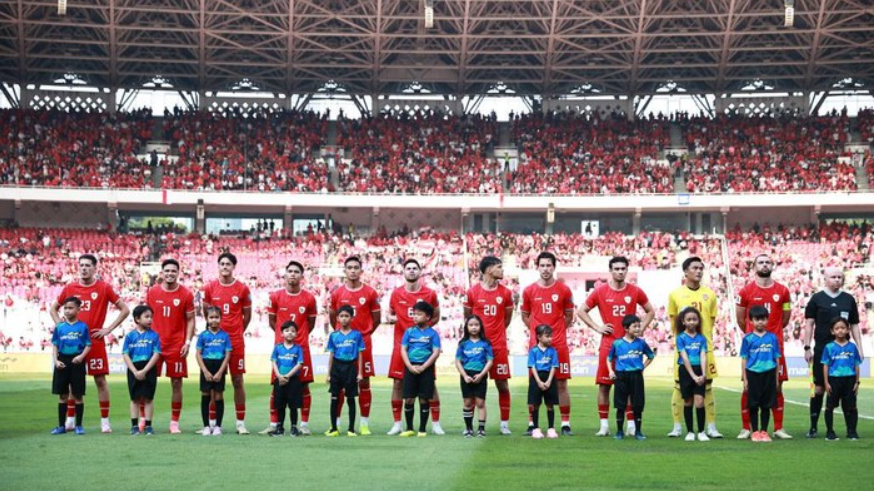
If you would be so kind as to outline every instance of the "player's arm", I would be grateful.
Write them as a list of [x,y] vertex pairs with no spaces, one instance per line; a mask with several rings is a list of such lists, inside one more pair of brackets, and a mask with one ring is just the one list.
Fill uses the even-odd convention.
[[860,386],[860,363],[855,363],[854,366],[855,373],[854,394],[858,395],[858,391]]
[[126,347],[123,351],[123,359],[128,370],[132,373],[136,373],[137,371],[130,357]]
[[487,376],[487,375],[493,366],[494,364],[494,359],[492,358],[488,358],[486,364],[481,372],[477,375],[477,379],[480,380]]
[[381,311],[377,304],[377,309],[372,311],[371,312],[371,316],[373,329],[374,333],[380,326],[381,322]]
[[522,310],[521,315],[522,321],[525,326],[530,329],[530,313],[523,311]]
[[252,309],[251,305],[247,306],[244,306],[242,310],[243,322],[243,332],[246,331],[251,321],[252,313]]
[[573,328],[572,327],[574,323],[574,310],[575,309],[571,308],[570,309],[566,309],[564,313],[564,322],[567,329]]
[[[271,312],[268,312],[268,330],[272,332],[276,331],[275,330],[276,322],[276,314]],[[310,323],[310,327],[314,325],[314,323]]]
[[308,315],[307,318],[309,329],[309,335],[312,335],[313,331],[315,330],[317,317],[316,315]]
[[278,379],[283,379],[284,375],[280,372],[277,361],[275,359],[275,350],[274,353],[274,358],[271,363],[272,363],[272,368],[274,376]]
[[646,353],[645,354],[643,365],[643,366],[644,371],[652,362],[655,356],[655,353],[650,350]]
[[576,316],[587,326],[591,329],[600,334],[612,334],[612,328],[608,326],[600,326],[593,320],[589,314],[590,308],[587,304],[582,304],[576,313]]
[[813,358],[813,352],[810,347],[812,342],[815,328],[815,319],[810,317],[805,319],[804,340],[804,356],[807,363],[810,364]]
[[614,354],[615,351],[612,345],[610,351],[607,357],[607,365],[609,377],[611,379],[615,379],[616,376],[613,364]]
[[654,308],[651,303],[652,302],[647,301],[643,306],[645,313],[644,317],[642,320],[641,324],[643,331],[649,327],[655,316],[655,312]]
[[331,376],[334,357],[334,353],[332,349],[330,349],[330,345],[329,344],[328,365],[327,370],[326,383],[330,384],[331,380]]
[[824,382],[824,386],[828,394],[831,395],[831,387],[830,387],[828,371],[829,371],[829,360],[825,360],[827,361],[822,363],[823,374]]
[[513,315],[514,307],[512,305],[505,307],[504,318],[504,325],[505,329],[508,329],[511,323]]
[[860,357],[864,359],[863,345],[863,341],[858,322],[857,324],[852,324],[850,330],[852,338],[856,345],[860,355]]
[[58,312],[61,307],[57,300],[53,301],[48,310],[54,324],[56,326],[62,322],[61,317]]
[[468,377],[465,371],[464,370],[461,358],[457,355],[455,361],[455,366],[458,372],[462,378],[466,380]]
[[401,354],[403,363],[411,372],[416,373],[409,359],[408,352],[408,347],[406,343],[402,343],[401,350]]
[[[746,307],[740,305],[736,305],[735,312],[735,318],[738,329],[743,333],[745,333],[746,320]],[[786,319],[786,314],[784,311],[784,319]]]
[[469,306],[465,305],[464,307],[463,305],[463,312],[465,319],[466,319],[472,316],[473,315],[473,311],[472,310]]
[[214,378],[219,378],[226,373],[230,360],[231,349],[227,349],[221,365],[215,374],[213,374]]
[[[744,392],[746,392],[749,390],[747,377],[746,370],[746,363],[747,359],[744,355],[740,359],[742,379],[742,384]],[[779,369],[775,371],[777,371],[778,375],[778,381],[779,379]]]
[[52,348],[52,356],[53,358],[54,366],[60,369],[66,368],[64,364],[58,360],[58,345],[54,342],[53,341]]
[[433,366],[440,354],[440,347],[438,346],[433,348],[430,356],[426,362],[419,369],[423,372]]
[[429,322],[429,327],[433,327],[437,325],[441,318],[440,312],[441,313],[439,305],[435,305],[434,308],[434,314],[431,318]]
[[550,369],[548,377],[544,384],[548,387],[552,384],[556,370],[556,366],[551,366]]
[[286,378],[290,378],[294,376],[300,371],[303,364],[304,363],[300,362],[294,366],[285,376]]
[[205,378],[209,381],[212,375],[207,368],[202,357],[202,349],[199,345],[196,349],[196,360],[199,367],[202,373],[204,374]]
[[186,340],[180,352],[180,356],[184,358],[188,356],[191,342],[195,334],[195,317],[196,311],[192,310],[186,313]]
[[120,326],[130,313],[130,309],[122,299],[118,299],[114,304],[118,308],[119,312],[113,322],[106,328],[99,330],[92,334],[92,338],[103,338],[115,329]]
[[335,330],[337,325],[337,313],[332,307],[328,307],[328,311],[330,326],[330,330]]
[[82,363],[87,357],[87,356],[91,350],[91,346],[90,341],[86,345],[82,353],[73,359],[73,362],[79,364],[77,363]]
[[161,355],[160,348],[155,351],[144,368],[143,367],[142,373],[148,373],[157,364],[159,359]]

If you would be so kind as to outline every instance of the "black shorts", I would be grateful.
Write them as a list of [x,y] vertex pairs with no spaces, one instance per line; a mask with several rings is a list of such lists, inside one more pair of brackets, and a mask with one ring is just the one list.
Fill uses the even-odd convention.
[[274,395],[274,406],[277,411],[282,410],[287,407],[296,409],[302,407],[303,397],[303,385],[297,375],[293,377],[289,378],[288,382],[284,385],[280,385],[278,379],[274,381],[273,385]]
[[[488,374],[486,373],[479,383],[472,383],[468,384],[463,377],[460,377],[460,381],[462,396],[465,399],[475,398],[484,400],[486,397],[488,386]],[[464,370],[467,375],[472,377],[481,372]]]
[[[696,395],[704,396],[706,388],[706,383],[699,386],[689,374],[685,366],[681,365],[679,368],[679,385],[681,394],[684,400],[688,399]],[[693,365],[693,372],[698,376],[702,375],[702,371],[700,365]]]
[[[549,387],[544,391],[540,389],[533,375],[529,375],[528,405],[539,405],[544,402],[548,405],[555,405],[559,403],[557,381],[554,379]],[[549,372],[542,371],[537,373],[542,381],[544,381],[549,378]]]
[[403,398],[407,399],[418,398],[429,400],[433,398],[435,383],[435,377],[434,366],[419,374],[415,374],[405,367],[403,382]]
[[746,377],[748,382],[747,401],[747,405],[748,409],[760,408],[761,409],[770,409],[776,406],[776,396],[777,390],[776,373],[777,369],[776,368],[763,372],[756,372],[746,369]]
[[642,412],[645,405],[645,389],[643,371],[620,371],[616,373],[616,378],[614,382],[614,407],[624,411],[630,398],[632,407],[636,410]]
[[86,362],[75,364],[72,361],[75,356],[58,354],[58,360],[65,365],[65,369],[54,368],[52,386],[52,393],[58,395],[69,394],[76,398],[80,398],[86,394]]
[[343,391],[347,397],[358,397],[358,385],[357,378],[358,372],[357,363],[357,359],[352,361],[345,361],[334,359],[332,363],[331,374],[331,379],[329,391],[332,395],[337,396]]
[[[220,393],[225,391],[226,382],[227,368],[222,375],[219,381],[207,381],[202,371],[200,375],[200,388],[201,392],[215,391]],[[215,360],[217,359],[203,359],[203,362],[209,373],[214,374],[220,369],[223,363],[223,359]]]
[[811,367],[812,376],[813,382],[815,386],[823,387],[825,382],[824,383],[823,363],[822,365],[821,360],[826,342],[821,345],[817,343],[813,350],[813,359]]
[[[130,370],[127,371],[127,381],[131,401],[139,401],[140,399],[149,400],[153,400],[157,385],[157,366],[153,366],[151,370],[147,372],[144,380],[138,380]],[[136,370],[142,370],[148,363],[148,361],[139,361],[133,363]]]
[[842,404],[843,410],[854,409],[857,403],[857,398],[854,392],[855,380],[855,376],[847,376],[845,377],[829,377],[829,384],[831,388],[831,393],[827,395],[827,407],[835,408]]

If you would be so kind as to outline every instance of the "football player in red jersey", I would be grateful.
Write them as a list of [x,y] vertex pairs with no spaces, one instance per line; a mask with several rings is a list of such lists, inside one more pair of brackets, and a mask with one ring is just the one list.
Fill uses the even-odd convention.
[[[298,326],[297,333],[294,343],[302,348],[303,354],[303,364],[298,374],[299,379],[303,385],[302,398],[300,431],[302,435],[311,435],[311,431],[308,425],[312,400],[309,384],[314,380],[313,368],[309,340],[310,335],[316,324],[317,310],[317,305],[315,297],[312,293],[302,288],[301,283],[303,279],[305,268],[300,262],[293,260],[286,265],[285,272],[285,288],[273,292],[269,295],[268,320],[270,327],[275,332],[275,344],[279,344],[283,339],[281,327],[286,321],[293,321]],[[260,433],[269,434],[276,426],[278,422],[277,413],[274,407],[274,396],[271,391],[270,402],[270,427]]]
[[176,259],[166,259],[161,266],[162,281],[148,289],[145,302],[154,312],[152,328],[159,336],[161,345],[161,357],[157,366],[159,375],[163,372],[171,381],[171,419],[169,431],[172,435],[180,433],[179,422],[183,400],[182,391],[182,380],[188,376],[187,361],[191,340],[195,333],[195,312],[194,297],[190,290],[178,283],[181,266]]
[[[245,348],[244,333],[251,320],[251,294],[249,288],[235,278],[233,273],[238,261],[233,254],[226,252],[218,256],[219,278],[208,283],[204,288],[203,302],[204,318],[206,318],[206,309],[210,306],[218,307],[222,312],[221,328],[229,334],[232,344],[229,368],[234,389],[234,398],[236,413],[236,428],[238,434],[250,434],[245,425],[246,398],[244,385],[245,363]],[[214,411],[211,406],[210,412]]]
[[[429,325],[433,327],[439,323],[440,313],[438,297],[435,291],[425,286],[421,280],[421,267],[418,261],[412,258],[404,260],[403,267],[403,273],[405,284],[393,290],[390,297],[389,308],[389,321],[394,323],[394,345],[389,371],[389,377],[393,379],[392,398],[391,402],[394,424],[388,435],[397,435],[403,431],[401,420],[402,409],[403,405],[402,394],[404,371],[404,364],[401,355],[401,343],[405,330],[417,324],[412,318],[413,312],[413,307],[418,301],[423,301],[434,307],[434,314],[431,318]],[[430,410],[432,418],[432,433],[439,435],[445,434],[439,423],[440,413],[440,403],[438,391],[435,385],[433,396],[430,402]]]
[[[613,381],[609,375],[607,356],[614,340],[621,338],[625,335],[621,320],[627,315],[635,315],[639,306],[643,308],[645,314],[641,321],[642,330],[646,329],[653,320],[655,312],[645,293],[637,286],[626,282],[629,263],[625,257],[618,256],[610,259],[608,265],[611,276],[607,283],[595,288],[578,310],[577,315],[586,325],[601,335],[599,351],[599,362],[595,383],[599,385],[598,400],[598,410],[600,421],[600,429],[595,435],[600,436],[609,436],[609,395]],[[636,430],[632,409],[629,403],[626,412],[626,418],[628,422],[627,434],[635,434]],[[597,307],[603,324],[599,325],[589,316],[589,311]]]
[[[776,335],[779,343],[779,351],[781,355],[779,361],[779,381],[777,392],[776,405],[772,408],[774,419],[774,436],[781,439],[789,439],[793,438],[784,430],[783,423],[785,401],[782,391],[782,383],[788,379],[788,375],[783,344],[784,340],[784,330],[791,319],[791,301],[789,291],[785,286],[773,280],[771,276],[774,266],[772,259],[766,254],[759,254],[754,260],[756,279],[742,288],[738,294],[736,309],[736,319],[739,327],[745,334],[753,331],[752,322],[747,320],[747,313],[753,306],[763,306],[769,313],[767,330]],[[741,399],[741,411],[743,428],[737,439],[747,439],[751,436],[749,414],[747,406],[747,392],[743,392]]]
[[[361,332],[365,342],[365,350],[361,353],[363,370],[362,379],[359,384],[360,434],[365,436],[371,434],[369,427],[369,417],[372,400],[372,395],[370,385],[370,377],[375,376],[371,335],[379,327],[381,320],[381,309],[377,292],[373,288],[361,282],[362,265],[361,260],[355,255],[344,260],[344,269],[345,279],[344,283],[332,292],[329,313],[332,328],[337,329],[337,312],[341,306],[348,305],[355,310],[355,315],[352,320],[351,325],[352,329]],[[343,408],[343,397],[341,393],[338,407]]]
[[[554,277],[557,264],[557,257],[550,252],[543,252],[538,255],[536,263],[540,279],[524,289],[521,311],[523,323],[528,327],[530,335],[529,349],[537,345],[536,327],[543,324],[548,325],[552,328],[552,346],[556,349],[559,359],[559,367],[555,375],[558,390],[562,429],[562,435],[568,436],[572,435],[570,424],[570,398],[568,390],[568,381],[571,377],[571,368],[567,335],[574,321],[574,311],[573,294],[568,286]],[[533,425],[529,424],[529,430],[533,431]]]
[[[108,357],[104,338],[123,323],[130,312],[129,308],[109,284],[96,278],[98,260],[93,254],[83,254],[77,259],[79,280],[66,285],[49,308],[49,314],[56,325],[63,321],[58,313],[64,300],[72,296],[79,298],[82,302],[78,319],[87,325],[92,338],[92,345],[86,360],[88,373],[92,375],[96,384],[101,415],[101,432],[106,433],[112,432],[109,420],[110,396],[106,376],[109,372]],[[69,398],[66,425],[70,430],[75,424],[75,402]],[[120,312],[109,326],[104,327],[109,304],[115,305]]]
[[512,319],[514,304],[512,292],[499,282],[504,277],[502,261],[494,256],[485,256],[480,262],[481,281],[470,288],[466,294],[463,307],[466,318],[474,314],[480,317],[484,324],[485,335],[492,345],[494,353],[494,364],[488,376],[494,380],[499,394],[499,404],[501,416],[500,434],[510,436],[509,422],[511,399],[508,380],[511,378],[509,362],[509,348],[507,338],[507,330]]

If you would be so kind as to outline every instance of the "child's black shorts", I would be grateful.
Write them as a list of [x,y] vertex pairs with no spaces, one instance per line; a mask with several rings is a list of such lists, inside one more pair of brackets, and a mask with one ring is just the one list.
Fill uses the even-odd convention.
[[[157,385],[157,367],[153,366],[151,370],[147,372],[144,380],[137,380],[133,373],[129,369],[127,372],[127,381],[131,401],[139,401],[140,399],[153,400]],[[133,362],[134,366],[137,370],[142,370],[148,363],[147,359],[146,361]]]
[[297,375],[293,377],[289,378],[288,382],[284,385],[280,385],[278,379],[274,380],[274,405],[276,410],[282,410],[287,407],[296,409],[302,407],[303,397],[303,385]]
[[345,361],[334,359],[332,363],[330,388],[329,390],[332,395],[337,396],[342,390],[347,397],[358,397],[358,387],[357,378],[358,372],[357,363],[357,359],[352,361]]
[[834,377],[830,376],[828,380],[831,389],[831,393],[827,395],[827,407],[835,408],[841,405],[844,410],[855,408],[857,404],[857,397],[854,391],[856,376]]
[[403,398],[407,399],[418,398],[429,400],[433,398],[435,383],[435,374],[433,366],[421,373],[415,374],[405,367],[403,382]]
[[[529,375],[528,405],[540,405],[542,402],[549,405],[559,404],[558,391],[556,380],[553,380],[551,384],[547,390],[543,391],[539,387],[535,378],[533,375]],[[548,380],[549,372],[543,371],[539,371],[538,374],[542,381]]]
[[[679,381],[680,391],[683,399],[688,399],[696,395],[704,396],[706,388],[706,383],[699,386],[691,376],[685,366],[679,366]],[[696,376],[702,375],[702,371],[700,365],[693,365],[692,368]]]
[[633,371],[617,371],[614,383],[614,407],[625,409],[630,398],[632,407],[642,412],[645,405],[645,388],[643,372],[638,370]]
[[763,372],[756,372],[746,369],[746,377],[748,382],[747,401],[748,408],[753,408],[770,409],[776,405],[776,394],[777,390],[776,373],[776,368]]
[[[224,392],[226,384],[226,379],[227,371],[226,369],[218,381],[207,381],[203,372],[201,372],[200,379],[200,388],[201,392],[210,392],[208,391]],[[223,363],[224,359],[203,359],[204,365],[211,374],[215,374],[221,367]]]
[[75,356],[58,354],[58,360],[65,365],[65,369],[54,368],[52,387],[52,393],[58,395],[65,394],[69,394],[76,398],[80,398],[86,394],[86,365],[84,361],[76,365],[72,361]]
[[[470,383],[465,382],[464,378],[460,377],[461,392],[464,399],[474,398],[483,399],[483,401],[486,397],[488,386],[488,375],[486,374],[480,381],[479,383]],[[468,376],[473,377],[479,373],[478,371],[469,371],[465,371]]]

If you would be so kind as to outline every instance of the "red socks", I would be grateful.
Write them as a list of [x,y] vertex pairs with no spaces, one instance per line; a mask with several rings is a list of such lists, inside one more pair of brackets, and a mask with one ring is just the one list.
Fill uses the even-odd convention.
[[69,418],[75,417],[75,403],[74,399],[68,399],[67,402],[67,412],[66,414],[68,418]]
[[140,403],[139,406],[139,410],[140,418],[144,419],[145,417],[145,405],[144,403]]
[[99,401],[99,406],[100,410],[101,418],[109,418],[110,401],[106,400],[108,401]]
[[396,399],[398,400],[392,399],[391,404],[394,423],[401,423],[401,417],[402,413],[403,403],[402,399]]
[[216,412],[215,403],[211,401],[209,404],[209,410],[208,408],[209,416],[208,414],[210,422],[211,421],[215,421],[216,419]]
[[171,402],[171,422],[179,422],[182,406],[182,402]]
[[368,418],[370,414],[371,405],[372,399],[372,393],[369,385],[365,388],[360,388],[359,393],[359,403],[360,413],[362,418]]
[[430,407],[431,417],[434,423],[438,423],[440,418],[440,400],[430,400]]
[[785,402],[784,397],[782,392],[778,392],[776,396],[776,406],[772,409],[773,413],[774,421],[774,429],[775,431],[783,429],[784,410]]
[[239,421],[244,421],[245,419],[246,405],[244,404],[235,404],[236,414],[236,419]]
[[569,423],[570,417],[571,408],[570,405],[559,405],[561,421],[564,425],[564,423]]
[[633,409],[631,405],[627,405],[626,408],[626,421],[634,421],[634,414]]
[[499,392],[499,397],[500,415],[501,421],[508,421],[510,416],[511,402],[511,395],[509,391],[504,392]]
[[748,403],[748,395],[745,390],[742,394],[740,401],[741,407],[741,412],[742,426],[744,430],[750,431],[751,427],[750,422],[749,410],[747,405]]
[[309,385],[305,385],[302,392],[303,396],[301,412],[301,423],[308,423],[309,419],[312,401],[312,398],[310,390]]
[[274,404],[274,395],[272,391],[269,398],[269,419],[271,424],[278,424],[278,418],[276,410]]
[[598,404],[598,414],[600,419],[608,419],[609,417],[609,405],[607,404]]

